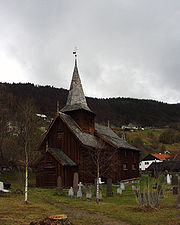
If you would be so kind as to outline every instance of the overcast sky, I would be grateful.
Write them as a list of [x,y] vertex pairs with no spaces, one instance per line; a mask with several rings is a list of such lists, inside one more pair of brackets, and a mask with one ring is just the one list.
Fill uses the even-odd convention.
[[0,0],[0,82],[29,82],[41,85],[50,85],[56,87],[69,89],[74,65],[74,58],[72,53],[76,45],[78,49],[78,65],[81,79],[86,96],[102,98],[111,97],[128,97],[146,99],[154,99],[160,101],[171,103],[175,103],[180,102],[180,0],[66,0]]

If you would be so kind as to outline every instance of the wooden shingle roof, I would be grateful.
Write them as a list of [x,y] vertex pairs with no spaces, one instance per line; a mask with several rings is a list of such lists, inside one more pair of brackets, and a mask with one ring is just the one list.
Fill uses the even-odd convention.
[[76,163],[71,160],[63,151],[57,148],[48,148],[48,152],[52,155],[53,155],[55,159],[56,159],[64,166],[76,166]]
[[83,132],[73,119],[68,115],[61,112],[60,111],[60,116],[63,120],[68,126],[72,131],[78,138],[81,142],[83,144],[90,147],[94,147],[94,148],[98,146],[99,138],[101,138],[106,142],[110,144],[115,148],[124,148],[134,150],[138,150],[138,149],[132,146],[122,139],[116,134],[114,133],[112,129],[105,126],[100,125],[96,123],[95,124],[95,135],[93,135]]
[[68,96],[67,101],[65,107],[60,111],[65,112],[76,110],[83,109],[93,113],[88,106],[86,100],[83,89],[79,74],[77,66],[77,61],[75,58],[75,64],[72,79]]
[[106,142],[106,140],[111,143],[117,148],[123,148],[135,150],[139,150],[133,146],[132,146],[118,136],[111,128],[95,123],[95,130],[98,136],[98,133]]
[[96,136],[83,132],[79,126],[77,124],[71,117],[71,116],[68,115],[61,112],[60,111],[60,116],[65,123],[71,130],[79,140],[82,144],[90,147],[94,147],[95,148],[97,146],[98,142],[98,138]]
[[53,126],[56,120],[60,117],[62,120],[76,137],[82,144],[86,146],[95,148],[97,147],[100,140],[101,139],[114,147],[114,148],[119,149],[125,148],[128,149],[132,150],[139,151],[138,149],[133,146],[132,146],[122,139],[116,134],[114,133],[112,129],[102,125],[95,123],[95,133],[94,135],[87,133],[83,132],[76,122],[73,120],[71,116],[61,112],[60,111],[58,116],[57,114],[56,116],[49,127],[40,144],[39,145],[39,149],[40,147]]

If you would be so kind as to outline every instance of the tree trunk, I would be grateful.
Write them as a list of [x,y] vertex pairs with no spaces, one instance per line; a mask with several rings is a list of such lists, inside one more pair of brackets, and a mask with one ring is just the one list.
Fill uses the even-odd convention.
[[96,203],[99,203],[99,162],[97,162],[97,180],[96,184],[97,182],[96,191]]
[[27,204],[28,194],[28,157],[27,146],[27,142],[25,145],[25,204]]

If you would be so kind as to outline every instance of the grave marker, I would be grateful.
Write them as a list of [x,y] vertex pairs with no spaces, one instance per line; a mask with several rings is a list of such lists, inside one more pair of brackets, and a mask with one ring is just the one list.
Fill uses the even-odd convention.
[[69,198],[73,198],[74,194],[74,193],[72,186],[69,190],[68,195]]
[[58,194],[62,193],[63,189],[62,182],[62,180],[60,176],[59,175],[57,181],[57,185],[56,189],[57,193],[60,193]]
[[77,194],[78,188],[78,181],[79,183],[78,173],[76,172],[74,173],[73,182],[73,186],[74,194]]
[[110,178],[107,179],[107,184],[106,197],[112,197],[113,196],[112,187],[112,179]]
[[77,192],[77,198],[80,198],[81,200],[82,196],[82,192],[81,187],[82,189],[83,185],[80,181],[78,185],[79,188]]

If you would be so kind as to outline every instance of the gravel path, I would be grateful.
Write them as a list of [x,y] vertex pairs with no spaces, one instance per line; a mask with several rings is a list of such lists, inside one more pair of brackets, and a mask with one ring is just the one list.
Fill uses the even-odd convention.
[[[88,225],[94,224],[101,225],[130,225],[130,224],[123,222],[117,219],[111,218],[108,217],[100,213],[97,213],[91,212],[87,210],[74,207],[71,206],[61,202],[52,201],[45,199],[44,199],[47,203],[51,204],[57,207],[61,210],[67,215],[70,221],[73,221],[73,225],[81,225],[79,224]],[[81,221],[82,219],[82,223]],[[86,224],[85,222],[86,220]]]

